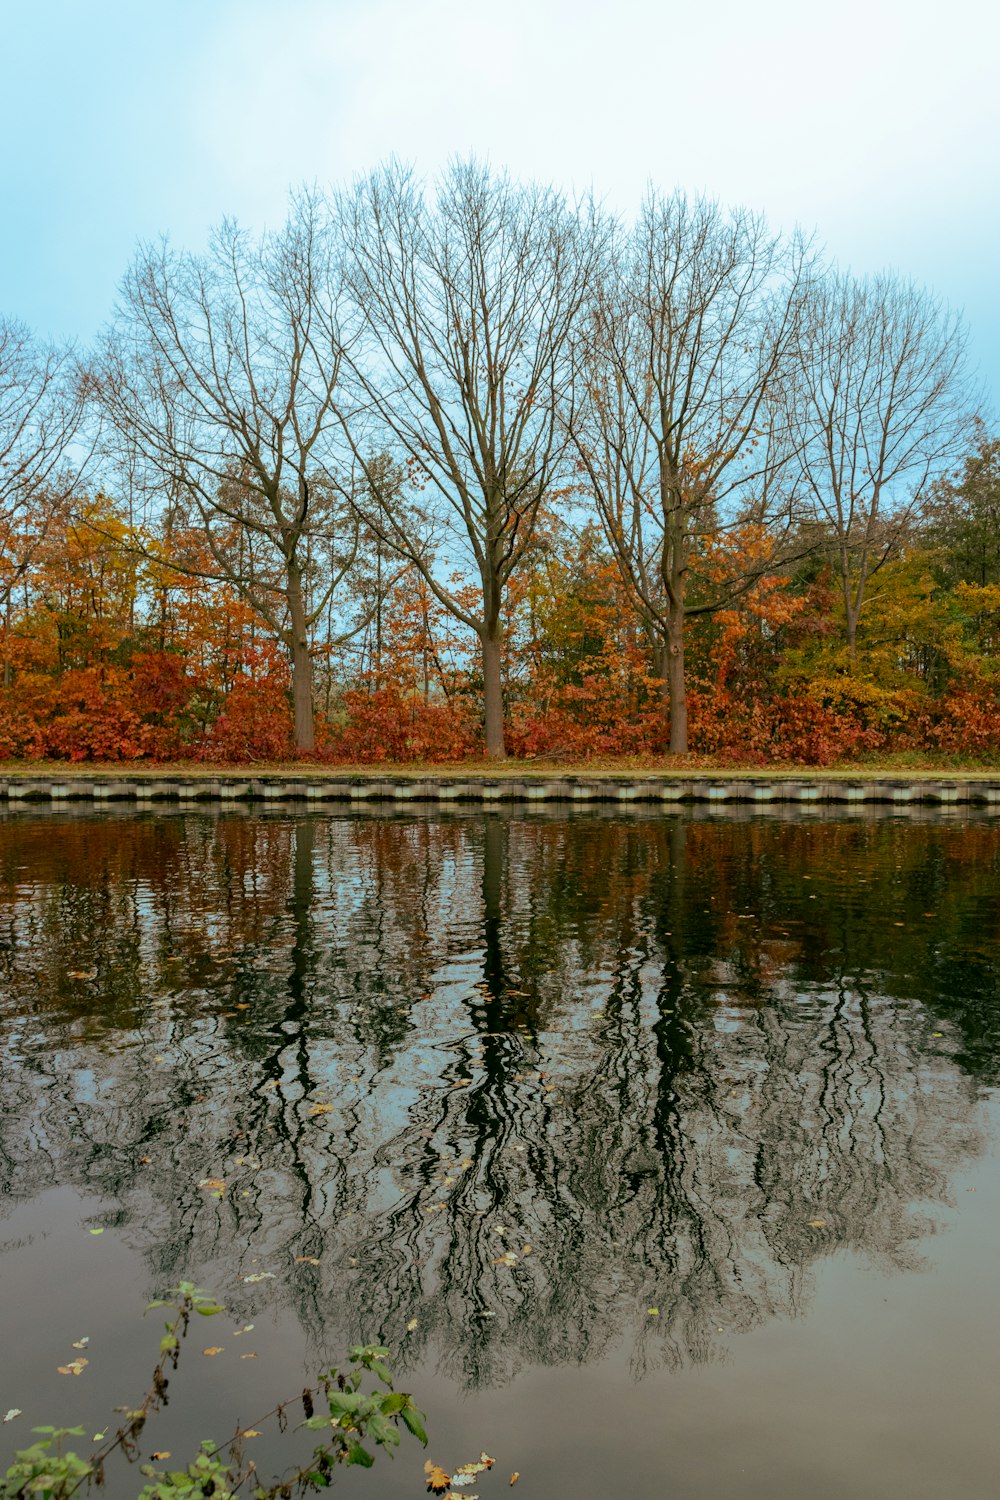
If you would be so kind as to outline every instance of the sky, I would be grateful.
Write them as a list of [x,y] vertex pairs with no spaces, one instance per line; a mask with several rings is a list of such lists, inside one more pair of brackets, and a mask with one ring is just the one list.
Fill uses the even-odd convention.
[[342,183],[394,153],[430,176],[453,157],[475,154],[521,175],[596,194],[608,207],[629,214],[650,182],[762,211],[775,228],[812,230],[841,265],[862,275],[889,267],[927,286],[967,316],[975,364],[994,412],[1000,405],[1000,7],[992,0],[827,0],[505,0],[38,0],[0,0],[4,85],[0,100],[0,313],[22,319],[47,337],[90,341],[110,314],[118,283],[138,241],[168,233],[175,244],[197,250],[225,214],[257,230],[281,222],[290,185]]

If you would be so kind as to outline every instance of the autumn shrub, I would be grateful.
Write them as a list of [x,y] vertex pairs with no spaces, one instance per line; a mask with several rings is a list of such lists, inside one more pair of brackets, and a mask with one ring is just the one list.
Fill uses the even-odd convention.
[[446,761],[459,760],[474,754],[481,748],[479,733],[464,702],[431,700],[405,695],[395,688],[384,688],[372,691],[352,690],[342,694],[341,703],[345,718],[339,726],[331,727],[325,753],[328,759],[364,764],[392,761],[402,762],[427,760]]
[[1000,688],[995,680],[976,683],[968,683],[929,703],[914,724],[910,740],[918,746],[946,753],[984,756],[1000,753]]

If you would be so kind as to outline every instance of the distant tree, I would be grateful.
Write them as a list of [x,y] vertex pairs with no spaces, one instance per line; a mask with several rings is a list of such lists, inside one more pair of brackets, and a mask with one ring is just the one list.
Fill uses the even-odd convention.
[[[428,196],[409,169],[394,164],[379,170],[335,201],[357,331],[343,355],[353,398],[346,429],[355,459],[368,482],[356,492],[366,524],[419,572],[444,607],[478,637],[482,663],[487,754],[505,755],[501,666],[503,593],[531,538],[540,504],[564,478],[568,442],[565,411],[573,393],[573,334],[597,248],[593,226],[550,188],[520,185],[473,162],[453,165]],[[419,508],[364,503],[380,490],[381,475],[367,455],[388,448],[421,494]],[[479,599],[448,582],[449,568],[470,570],[479,585]]]
[[[69,351],[53,348],[38,341],[22,323],[0,317],[0,603],[7,637],[12,594],[27,572],[55,517],[80,482],[91,448],[84,440],[74,452],[73,443],[80,433],[84,405]],[[9,655],[4,651],[4,681],[9,679]]]
[[956,473],[938,481],[931,490],[928,535],[943,552],[943,565],[949,583],[963,582],[983,586],[1000,583],[1000,436],[991,436],[982,419],[976,421],[974,448]]
[[306,194],[294,200],[284,227],[254,242],[232,222],[223,222],[204,257],[174,252],[167,243],[142,248],[124,279],[118,313],[93,370],[92,391],[147,490],[198,523],[212,560],[204,577],[231,584],[281,641],[290,659],[296,747],[306,752],[314,748],[312,630],[355,559],[359,531],[329,483],[336,390],[341,367],[337,288],[327,225],[317,202]]
[[[785,244],[748,212],[727,213],[711,202],[649,193],[633,230],[618,241],[597,284],[585,330],[583,375],[573,426],[576,448],[611,550],[652,645],[670,726],[670,751],[683,753],[689,748],[684,625],[692,616],[716,612],[775,564],[792,519],[784,481],[789,458],[781,387],[796,343],[807,263],[806,247],[797,239]],[[773,545],[755,551],[751,571],[726,578],[701,563],[732,527],[767,531]]]
[[922,289],[886,274],[862,282],[848,275],[833,275],[813,282],[805,311],[793,407],[799,479],[808,504],[831,549],[845,611],[845,641],[849,658],[855,658],[859,620],[873,576],[892,558],[922,512],[935,481],[954,463],[968,444],[973,402],[965,362],[966,333],[960,319]]

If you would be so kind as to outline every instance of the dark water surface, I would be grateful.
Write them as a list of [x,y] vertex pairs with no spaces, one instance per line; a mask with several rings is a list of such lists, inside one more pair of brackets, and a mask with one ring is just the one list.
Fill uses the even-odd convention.
[[[668,1497],[673,1500],[1000,1496],[997,1377],[1000,1372],[1000,823],[987,821],[809,821],[476,814],[450,816],[13,815],[0,824],[0,1407],[23,1411],[0,1429],[3,1463],[38,1422],[81,1422],[96,1433],[143,1392],[160,1329],[143,1304],[183,1277],[213,1289],[228,1311],[197,1325],[145,1446],[182,1455],[258,1415],[355,1342],[384,1341],[430,1422],[430,1456],[448,1468],[489,1450],[498,1466],[475,1487],[488,1500],[519,1470],[518,1497]],[[410,1440],[395,1459],[337,1480],[347,1496],[420,1497],[425,1453]],[[268,1477],[290,1452],[267,1427],[255,1450]],[[88,1364],[79,1377],[58,1375],[84,1337]],[[127,1469],[110,1493],[134,1495],[142,1480]]]

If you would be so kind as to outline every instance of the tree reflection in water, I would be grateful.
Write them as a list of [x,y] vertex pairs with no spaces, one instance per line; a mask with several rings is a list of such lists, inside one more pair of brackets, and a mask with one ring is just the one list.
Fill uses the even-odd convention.
[[[729,1335],[806,1305],[811,1264],[837,1247],[905,1267],[948,1193],[949,1174],[977,1149],[980,1086],[995,1081],[1000,831],[993,823],[697,821],[680,818],[524,818],[477,814],[451,817],[11,817],[4,829],[0,883],[1,1191],[7,1206],[63,1182],[116,1203],[121,1234],[147,1256],[151,1289],[188,1277],[217,1286],[237,1313],[274,1299],[291,1301],[319,1359],[376,1336],[399,1348],[404,1366],[433,1342],[455,1376],[474,1388],[504,1382],[520,1364],[592,1360],[619,1339],[633,1341],[633,1368],[710,1360]],[[227,1184],[221,1199],[198,1184],[216,1176]]]

